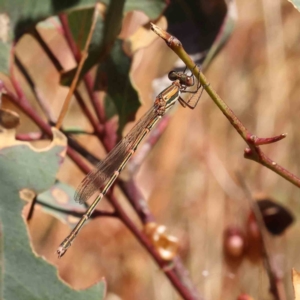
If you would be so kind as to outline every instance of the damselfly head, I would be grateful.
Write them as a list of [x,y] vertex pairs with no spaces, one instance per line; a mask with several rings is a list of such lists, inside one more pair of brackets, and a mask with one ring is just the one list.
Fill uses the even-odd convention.
[[168,78],[172,81],[174,81],[179,80],[180,84],[180,85],[187,86],[193,86],[194,84],[194,77],[193,75],[189,76],[183,72],[184,73],[180,72],[172,71],[170,73],[169,71]]

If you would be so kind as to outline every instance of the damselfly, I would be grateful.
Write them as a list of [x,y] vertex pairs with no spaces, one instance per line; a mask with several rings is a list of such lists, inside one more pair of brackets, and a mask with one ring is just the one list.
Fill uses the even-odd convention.
[[[75,194],[75,200],[80,203],[84,203],[96,193],[94,192],[100,192],[94,201],[78,223],[65,240],[62,242],[57,251],[58,257],[61,257],[67,250],[85,223],[91,216],[100,201],[111,187],[134,153],[141,142],[153,127],[172,106],[178,101],[184,107],[195,108],[200,98],[203,91],[203,86],[196,101],[193,103],[194,94],[187,100],[182,99],[180,93],[189,93],[196,94],[201,87],[199,80],[196,90],[190,91],[186,88],[194,86],[194,75],[188,75],[184,72],[179,72],[171,71],[167,76],[173,83],[159,94],[156,98],[153,106],[138,122],[131,130],[112,150],[103,161],[99,162],[94,170],[87,174],[79,186]],[[99,189],[105,184],[102,190]]]

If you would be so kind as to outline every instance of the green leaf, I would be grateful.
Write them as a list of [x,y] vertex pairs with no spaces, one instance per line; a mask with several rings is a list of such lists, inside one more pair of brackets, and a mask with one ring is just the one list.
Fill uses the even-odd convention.
[[[96,2],[96,0],[75,0],[69,1],[65,0],[61,1],[56,0],[52,1],[48,0],[29,0],[25,1],[13,0],[0,0],[0,25],[2,29],[5,28],[5,37],[1,36],[0,39],[0,71],[4,73],[9,73],[9,53],[13,40],[18,40],[23,34],[31,29],[38,22],[50,16],[55,15],[63,11],[67,11],[75,9],[78,9],[89,6],[93,6]],[[3,26],[3,24],[7,24],[7,26]]]
[[299,11],[300,11],[300,0],[287,0],[292,3],[295,8]]
[[63,11],[78,9],[88,6],[92,6],[98,1],[92,0],[70,0],[72,1],[64,0],[53,0],[55,1],[45,0],[42,1],[38,0],[29,0],[25,1],[13,0],[0,0],[0,10],[1,14],[5,14],[9,17],[10,23],[10,41],[14,38],[18,39],[20,36],[26,32],[39,21]]
[[[9,73],[9,52],[13,39],[17,40],[23,34],[28,31],[40,21],[46,18],[62,12],[69,12],[76,10],[84,9],[93,7],[97,1],[95,0],[28,0],[24,1],[16,0],[0,0],[0,24],[1,28],[0,45],[0,62],[1,72],[5,73]],[[126,0],[124,12],[135,10],[142,11],[149,16],[150,19],[156,19],[162,12],[166,5],[165,0],[158,0],[146,1]],[[101,2],[108,6],[114,1],[115,3],[122,2],[117,0],[102,0]],[[115,9],[119,9],[116,5]]]
[[0,41],[0,71],[5,72],[3,73],[8,73],[9,69],[9,58],[10,46],[7,44],[1,41],[1,38]]
[[76,216],[69,218],[74,213],[79,213],[84,214],[85,211],[85,207],[81,205],[74,201],[74,196],[75,192],[74,188],[71,187],[61,182],[56,182],[51,188],[37,196],[37,204],[41,205],[43,210],[49,214],[50,214],[56,218],[67,224],[72,228],[76,225],[80,218]]
[[[97,23],[88,52],[89,54],[85,62],[80,75],[80,78],[95,65],[103,60],[109,53],[113,44],[121,30],[122,22],[124,11],[126,12],[132,10],[141,10],[150,16],[154,11],[154,7],[161,8],[161,10],[156,12],[162,13],[163,8],[165,5],[164,1],[157,1],[151,5],[149,5],[149,1],[142,0],[137,2],[132,0],[124,1],[126,0],[111,0],[107,5],[104,23],[99,16]],[[73,38],[76,42],[79,49],[83,50],[85,45],[86,40],[90,30],[92,17],[93,13],[91,9],[86,11],[77,11],[71,12],[68,16],[69,25]],[[76,72],[76,68],[64,73],[62,77],[62,84],[66,85],[70,85]]]
[[117,112],[119,119],[119,133],[122,131],[127,122],[134,120],[135,114],[140,105],[138,94],[132,85],[129,74],[131,63],[130,59],[124,52],[122,48],[122,41],[117,39],[109,56],[99,67],[96,78],[96,82],[101,82],[99,78],[105,76],[105,82],[108,82],[107,91],[105,102],[112,101],[116,110],[115,114],[113,113],[111,104],[107,105],[108,113],[109,116],[114,116]]
[[107,94],[105,97],[104,102],[105,115],[108,120],[117,115],[117,111],[116,107],[112,98]]
[[[68,14],[68,22],[70,30],[71,30],[72,36],[77,46],[80,50],[83,50],[86,42],[87,37],[91,27],[94,9],[92,8],[90,9],[86,9],[73,11]],[[97,24],[95,28],[95,34],[99,29],[101,33],[102,31],[102,27],[98,28],[97,27]],[[101,24],[103,23],[101,17],[98,18],[101,20]],[[93,43],[93,38],[91,43],[92,45]]]
[[63,134],[58,131],[54,131],[54,139],[50,146],[45,149],[36,150],[27,143],[14,140],[12,131],[3,130],[0,135],[0,188],[1,192],[0,211],[1,228],[2,232],[1,251],[1,299],[42,300],[40,299],[55,300],[60,299],[69,300],[104,299],[105,283],[102,281],[95,286],[85,291],[74,291],[60,281],[57,277],[57,273],[56,269],[41,258],[37,257],[32,251],[25,223],[21,215],[25,203],[20,198],[19,193],[26,195],[25,188],[27,192],[32,191],[39,193],[49,188],[53,183],[57,172],[63,159],[66,148],[66,140]]

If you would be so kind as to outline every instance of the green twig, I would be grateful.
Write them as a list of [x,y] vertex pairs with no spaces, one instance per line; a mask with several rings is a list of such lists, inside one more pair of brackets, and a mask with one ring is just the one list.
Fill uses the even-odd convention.
[[244,156],[245,158],[253,160],[263,165],[273,171],[298,187],[300,187],[300,178],[290,172],[272,160],[264,154],[259,146],[262,145],[276,142],[286,137],[286,133],[281,135],[267,138],[259,138],[252,134],[241,122],[234,113],[220,97],[207,80],[205,76],[183,48],[182,43],[175,37],[171,35],[157,26],[151,23],[151,29],[166,42],[166,43],[178,56],[199,80],[201,84],[211,98],[240,135],[248,145],[250,147],[245,149]]

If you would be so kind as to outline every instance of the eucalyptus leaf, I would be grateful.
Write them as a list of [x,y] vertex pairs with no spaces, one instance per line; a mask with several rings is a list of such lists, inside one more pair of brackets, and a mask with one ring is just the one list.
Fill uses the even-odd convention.
[[14,140],[14,130],[7,130],[3,129],[0,135],[0,181],[1,199],[0,204],[1,236],[1,280],[0,284],[1,288],[1,299],[8,300],[14,299],[31,300],[55,300],[59,299],[70,300],[103,299],[105,291],[105,283],[102,281],[90,289],[83,291],[74,291],[58,279],[56,269],[41,258],[36,256],[33,252],[30,243],[26,225],[22,216],[22,212],[25,202],[20,199],[20,195],[24,195],[32,193],[38,194],[47,189],[53,184],[57,172],[63,160],[66,148],[66,139],[63,134],[56,130],[53,131],[54,139],[50,146],[44,149],[35,149],[28,143]]
[[80,218],[85,212],[85,207],[74,201],[75,189],[61,182],[56,182],[51,188],[41,193],[37,197],[37,204],[41,205],[42,209],[49,214],[67,224],[72,228],[76,225]]
[[[151,2],[152,6],[148,1],[143,0],[139,1],[127,0],[111,0],[107,5],[104,22],[99,16],[97,23],[88,52],[88,57],[85,62],[80,75],[80,78],[89,70],[98,63],[101,63],[109,53],[121,29],[123,17],[125,13],[131,10],[140,10],[145,12],[150,18],[154,13],[154,7],[157,6],[157,12],[159,12],[156,17],[161,14],[165,5],[164,1],[157,1]],[[77,11],[71,12],[68,16],[69,27],[72,33],[72,36],[77,45],[80,50],[84,49],[85,42],[90,31],[92,16],[92,10],[87,10],[86,12],[82,11]],[[75,74],[76,68],[62,74],[62,84],[66,85],[70,85]]]
[[1,60],[0,67],[1,67],[0,71],[4,73],[9,73],[9,60],[10,50],[13,40],[18,40],[24,33],[29,31],[36,23],[46,18],[57,14],[63,11],[78,9],[88,6],[92,7],[97,1],[95,0],[42,0],[44,1],[36,0],[29,0],[25,1],[13,0],[0,0],[0,24],[3,31],[3,23],[8,24],[4,29],[4,33],[1,32],[0,43],[0,56]]
[[[0,45],[1,72],[5,73],[9,73],[9,55],[13,40],[19,39],[24,33],[29,31],[38,22],[48,17],[64,12],[68,13],[74,10],[78,10],[95,7],[96,0],[29,0],[25,1],[15,0],[0,0],[0,24],[1,28]],[[161,0],[148,1],[144,0],[137,1],[135,0],[126,0],[124,11],[126,12],[134,10],[138,10],[142,11],[149,16],[150,19],[156,19],[166,6],[165,1]],[[111,2],[110,0],[103,0],[102,3],[109,6]]]

